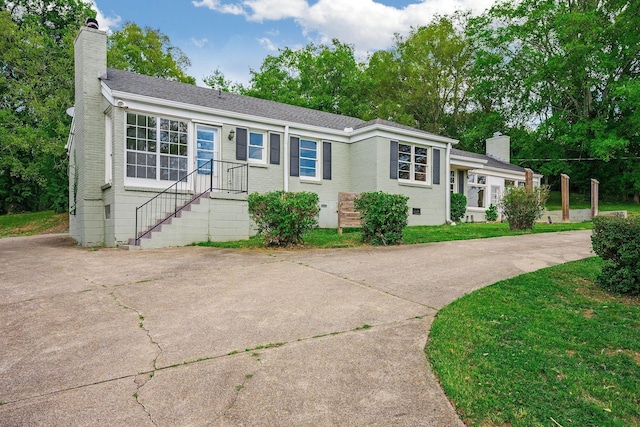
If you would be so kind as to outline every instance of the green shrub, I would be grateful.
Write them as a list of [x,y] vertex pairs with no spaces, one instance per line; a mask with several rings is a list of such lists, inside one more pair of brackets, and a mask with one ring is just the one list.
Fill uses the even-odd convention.
[[361,215],[361,232],[363,242],[375,245],[385,245],[398,244],[402,242],[402,231],[407,226],[408,220],[408,197],[401,195],[395,195],[382,192],[370,192],[366,193],[362,193],[354,200],[355,208]]
[[251,219],[255,222],[259,234],[264,236],[265,246],[287,246],[303,243],[302,234],[317,225],[316,217],[319,212],[318,194],[309,192],[288,192],[276,191],[262,194],[253,193],[248,196],[248,209]]
[[496,205],[491,204],[488,208],[485,213],[485,217],[486,221],[491,222],[495,222],[498,218],[498,210]]
[[534,224],[537,219],[541,218],[544,211],[544,204],[548,198],[549,192],[548,187],[538,187],[530,191],[523,187],[511,187],[507,188],[500,203],[500,207],[508,223],[511,230],[523,230],[532,229]]
[[464,217],[466,211],[467,199],[463,194],[457,193],[451,193],[451,198],[450,203],[451,201],[450,211],[451,221],[457,222]]
[[594,252],[606,262],[597,280],[599,285],[606,290],[622,293],[640,294],[640,216],[627,219],[612,217],[614,218],[596,217],[593,221],[592,244]]

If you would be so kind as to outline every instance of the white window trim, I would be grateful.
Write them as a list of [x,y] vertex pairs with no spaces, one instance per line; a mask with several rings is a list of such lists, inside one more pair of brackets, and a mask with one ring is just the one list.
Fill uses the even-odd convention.
[[[467,194],[464,195],[467,197],[467,209],[476,209],[484,211],[488,208],[487,199],[490,195],[487,190],[488,186],[487,184],[488,180],[488,175],[471,172],[467,172],[467,183],[466,187],[467,189]],[[484,189],[483,196],[483,207],[473,206],[468,204],[470,200],[468,192],[472,187]],[[478,183],[478,176],[485,176],[485,184]],[[473,175],[473,181],[469,183],[469,175]]]
[[[267,141],[266,132],[250,130],[249,128],[248,132],[247,149],[247,159],[248,163],[258,164],[262,165],[266,165],[267,161]],[[253,146],[251,143],[251,134],[261,135],[263,144],[261,147],[257,146]],[[261,159],[251,159],[250,152],[252,147],[260,148],[262,150],[262,154]]]
[[[185,118],[145,111],[134,110],[122,110],[123,118],[123,138],[122,142],[123,150],[123,171],[125,188],[140,188],[159,189],[164,190],[178,181],[166,180],[159,179],[160,169],[160,159],[161,153],[159,152],[160,142],[157,141],[157,149],[155,154],[157,159],[156,169],[156,179],[131,177],[127,176],[127,114],[132,114],[150,116],[155,117],[158,121],[158,127],[161,119],[176,120],[187,123],[187,176],[193,171],[192,164],[194,160],[193,147],[195,146],[194,139],[194,131],[193,122]],[[190,191],[192,178],[188,178],[187,182],[180,183],[179,190]]]
[[[316,182],[321,181],[321,172],[320,168],[322,164],[321,151],[321,144],[318,140],[299,137],[299,150],[298,161],[299,167],[298,174],[301,181],[305,181]],[[303,158],[302,155],[302,141],[307,141],[315,143],[316,151],[316,159],[307,159],[310,160],[315,160],[315,176],[302,176],[302,167],[301,162]]]
[[[432,179],[432,147],[418,144],[399,142],[398,145],[398,181],[401,183],[408,183],[423,186],[430,186]],[[427,149],[427,159],[425,175],[426,181],[415,180],[415,151],[416,147]],[[401,161],[399,157],[400,155],[400,145],[406,145],[411,147],[410,179],[406,179],[400,178],[400,165]]]

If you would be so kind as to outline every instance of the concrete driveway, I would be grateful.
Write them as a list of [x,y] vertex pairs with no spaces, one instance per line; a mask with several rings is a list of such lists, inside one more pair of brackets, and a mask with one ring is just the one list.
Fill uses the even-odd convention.
[[385,248],[368,248],[337,250],[243,251],[192,247],[138,251],[79,248],[65,235],[0,239],[0,426],[56,425],[73,426],[237,426],[310,425],[451,426],[462,425],[430,371],[423,351],[435,312],[466,293],[508,277],[591,255],[590,230]]

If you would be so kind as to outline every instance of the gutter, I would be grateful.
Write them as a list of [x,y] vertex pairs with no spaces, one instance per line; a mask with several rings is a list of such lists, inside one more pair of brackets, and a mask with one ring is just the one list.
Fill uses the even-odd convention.
[[283,191],[288,193],[289,188],[289,184],[288,180],[289,170],[290,165],[289,164],[289,125],[285,125],[284,132],[284,139],[283,144],[284,148],[283,171]]

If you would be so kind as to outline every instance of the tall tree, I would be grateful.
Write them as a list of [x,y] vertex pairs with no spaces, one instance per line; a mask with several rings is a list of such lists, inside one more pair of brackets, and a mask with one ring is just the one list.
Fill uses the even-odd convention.
[[171,44],[169,37],[157,30],[147,27],[143,29],[134,23],[126,22],[121,30],[113,32],[108,39],[108,49],[107,60],[108,66],[123,70],[133,71],[142,74],[192,84],[196,83],[195,78],[186,74],[185,69],[192,64],[186,54],[179,48]]
[[432,132],[457,137],[464,131],[469,105],[469,91],[471,87],[472,51],[465,37],[463,28],[468,16],[464,14],[457,14],[450,17],[439,17],[427,26],[413,29],[407,37],[397,37],[395,47],[387,51],[380,51],[372,54],[367,72],[375,83],[371,96],[375,115],[384,118],[388,118]]
[[87,17],[94,17],[95,13],[83,1],[69,0],[15,0],[10,2],[0,0],[0,213],[56,208],[61,211],[67,207],[67,179],[65,143],[69,132],[70,119],[64,111],[73,104],[73,41],[78,28],[84,23]]
[[618,187],[603,185],[604,191],[640,194],[637,169],[640,165],[635,159],[640,153],[638,119],[640,63],[640,3],[632,0],[509,0],[496,5],[487,13],[474,21],[470,33],[478,53],[476,76],[479,82],[475,92],[510,121],[532,129],[531,143],[519,147],[522,157],[565,159],[597,158],[602,161],[575,162],[571,159],[532,163],[545,174],[570,173],[579,179],[571,181],[586,187],[589,176],[612,182],[608,175],[622,174],[625,179],[617,180]]
[[365,79],[364,66],[356,61],[352,46],[333,40],[331,46],[323,45],[318,46],[311,44],[299,50],[285,48],[276,56],[268,56],[264,61],[259,71],[252,71],[252,77],[248,87],[242,89],[243,94],[324,111],[358,117],[366,117],[369,108],[364,96],[368,85]]

